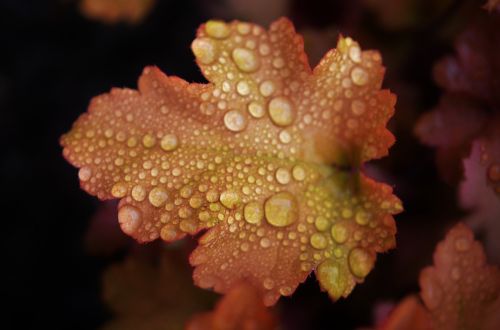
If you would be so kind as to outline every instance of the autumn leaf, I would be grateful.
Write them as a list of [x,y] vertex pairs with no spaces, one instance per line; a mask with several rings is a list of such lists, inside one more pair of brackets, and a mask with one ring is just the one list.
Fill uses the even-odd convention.
[[196,315],[187,323],[186,330],[251,330],[255,329],[268,330],[276,329],[278,323],[276,317],[264,305],[258,291],[252,286],[243,282],[232,288],[226,295],[221,298],[214,311]]
[[155,4],[155,0],[81,0],[79,5],[80,7],[80,11],[86,16],[90,18],[102,21],[102,22],[112,24],[120,22],[126,22],[132,24],[137,24],[149,13]]
[[139,80],[138,90],[116,89],[93,99],[88,110],[61,139],[65,158],[78,168],[81,187],[102,200],[120,198],[118,217],[122,230],[142,243],[160,238],[171,242],[207,229],[189,260],[195,266],[194,279],[197,285],[224,293],[243,279],[257,287],[267,306],[274,304],[281,294],[288,296],[314,269],[321,285],[335,299],[347,296],[356,284],[363,281],[374,265],[377,253],[394,247],[396,227],[392,215],[402,211],[401,203],[392,193],[392,188],[367,178],[361,171],[363,162],[385,156],[395,139],[385,126],[394,110],[395,96],[387,90],[380,90],[384,71],[377,51],[362,51],[351,38],[340,38],[336,49],[329,51],[315,69],[311,70],[303,50],[303,41],[286,18],[272,23],[269,31],[250,23],[210,21],[200,27],[191,46],[197,61],[209,84],[190,84],[177,77],[166,75],[154,67],[146,68]]
[[488,266],[481,242],[475,241],[472,231],[460,222],[448,232],[444,240],[437,245],[434,255],[434,265],[425,268],[421,271],[419,279],[423,304],[416,296],[409,296],[401,301],[378,330],[422,330],[426,329],[443,330],[494,330],[500,328],[500,318],[498,312],[500,308],[500,270],[495,266]]
[[117,329],[121,330],[132,329],[155,330],[180,330],[193,313],[198,313],[211,306],[213,299],[209,293],[196,288],[192,283],[187,265],[180,262],[178,255],[164,249],[152,251],[143,249],[135,251],[126,257],[125,261],[110,266],[103,275],[103,298],[113,315],[112,319],[104,325],[103,329],[110,330]]

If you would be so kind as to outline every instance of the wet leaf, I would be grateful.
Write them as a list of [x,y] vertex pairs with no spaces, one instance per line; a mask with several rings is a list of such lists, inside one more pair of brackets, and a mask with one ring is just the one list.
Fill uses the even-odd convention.
[[303,42],[287,19],[280,19],[271,25],[269,31],[250,23],[210,21],[200,27],[192,46],[198,65],[210,84],[190,84],[179,78],[166,75],[154,67],[146,68],[139,80],[139,90],[117,89],[93,99],[88,112],[80,117],[71,131],[61,138],[65,157],[78,169],[82,188],[101,199],[120,198],[118,217],[122,230],[143,243],[159,238],[170,242],[208,228],[190,259],[195,267],[194,280],[199,286],[225,292],[244,278],[259,289],[267,306],[274,304],[280,295],[291,295],[299,283],[315,269],[322,287],[335,299],[349,294],[356,283],[361,282],[373,267],[377,253],[394,247],[396,229],[392,215],[403,210],[400,201],[393,195],[390,187],[367,178],[360,170],[363,162],[385,156],[395,139],[385,126],[394,110],[395,96],[387,90],[380,90],[384,71],[379,53],[361,50],[351,38],[340,38],[336,49],[329,51],[316,68],[311,71],[303,50]]

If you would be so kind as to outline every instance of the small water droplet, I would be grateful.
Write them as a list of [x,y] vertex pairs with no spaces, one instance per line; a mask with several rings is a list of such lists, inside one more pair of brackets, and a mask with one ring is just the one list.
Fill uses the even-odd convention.
[[112,186],[111,191],[112,196],[116,198],[120,198],[124,197],[127,193],[128,189],[127,184],[119,182]]
[[262,248],[266,248],[270,247],[271,243],[270,239],[266,238],[268,237],[263,237],[260,241],[260,245]]
[[281,143],[286,144],[290,143],[292,138],[291,134],[286,130],[282,130],[279,134],[279,139]]
[[264,212],[262,204],[258,202],[250,202],[245,205],[244,210],[244,218],[248,223],[252,224],[256,224],[260,223],[264,216]]
[[233,60],[238,68],[239,69],[244,72],[250,73],[255,71],[259,68],[260,64],[259,60],[257,56],[254,51],[248,49],[242,48],[235,48],[232,53]]
[[240,95],[245,96],[249,94],[250,92],[250,88],[247,82],[243,80],[242,80],[238,82],[236,87],[237,91]]
[[131,193],[133,199],[139,202],[143,201],[145,199],[146,195],[146,190],[143,186],[139,185],[137,185],[133,187]]
[[375,259],[373,255],[369,253],[365,250],[361,248],[354,248],[350,253],[348,258],[349,262],[349,266],[353,274],[354,275],[360,278],[365,278],[374,266]]
[[148,148],[152,148],[155,144],[156,143],[156,139],[153,135],[149,134],[145,134],[142,141],[144,146],[144,147]]
[[354,45],[350,47],[349,52],[349,57],[352,61],[356,63],[360,63],[361,61],[361,52],[360,48],[356,45]]
[[297,165],[293,167],[292,171],[292,175],[294,179],[298,181],[302,181],[305,179],[306,175],[306,173],[303,167],[299,165]]
[[244,130],[247,124],[247,119],[245,115],[241,112],[238,110],[231,110],[226,113],[224,117],[224,123],[227,128],[232,131],[237,132]]
[[334,240],[338,243],[341,244],[345,242],[348,238],[349,236],[349,232],[347,228],[344,224],[340,223],[337,223],[332,226],[331,231],[331,235]]
[[310,243],[313,248],[318,249],[324,249],[326,248],[328,244],[328,240],[327,239],[323,234],[319,233],[314,233],[310,238]]
[[322,216],[318,216],[315,220],[315,226],[319,231],[323,231],[327,230],[330,224],[330,222],[326,218]]
[[351,72],[351,78],[355,85],[362,86],[364,85],[368,82],[369,78],[368,74],[363,68],[359,67],[355,67]]
[[268,109],[271,119],[276,125],[281,126],[286,126],[291,125],[293,121],[295,116],[294,110],[291,102],[288,98],[280,96],[281,97],[276,97],[271,100],[269,104]]
[[264,108],[260,103],[256,102],[251,102],[250,104],[249,102],[248,109],[249,113],[255,118],[261,118],[263,117],[265,113]]
[[191,48],[196,58],[203,64],[208,64],[213,63],[217,56],[217,47],[215,43],[211,40],[207,38],[197,38],[192,42]]
[[288,169],[284,168],[278,168],[276,171],[275,176],[277,181],[281,184],[287,184],[290,182],[291,176],[290,172]]
[[148,196],[149,201],[153,206],[158,207],[162,206],[167,200],[168,199],[168,195],[165,189],[164,189],[160,187],[154,187],[150,192]]
[[240,202],[240,198],[239,194],[235,191],[231,190],[228,190],[223,192],[220,196],[220,201],[222,205],[229,209],[234,209]]
[[260,93],[265,97],[267,97],[271,95],[275,92],[275,85],[272,81],[268,80],[264,80],[260,85],[259,88]]
[[469,250],[471,245],[471,240],[466,237],[460,237],[455,240],[455,249],[459,252],[464,252]]
[[228,25],[225,22],[217,20],[209,20],[205,25],[205,30],[207,34],[211,37],[218,39],[223,39],[228,37],[230,33],[230,29]]
[[364,102],[360,100],[354,100],[351,105],[351,109],[354,114],[358,116],[362,115],[365,111],[365,109],[366,107]]
[[78,176],[80,180],[85,182],[89,180],[91,178],[92,174],[92,169],[89,167],[85,166],[81,168],[78,173]]

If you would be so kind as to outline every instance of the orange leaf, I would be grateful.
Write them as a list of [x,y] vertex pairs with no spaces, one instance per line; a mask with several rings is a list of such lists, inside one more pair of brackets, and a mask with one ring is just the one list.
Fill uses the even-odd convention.
[[276,329],[277,325],[277,321],[274,315],[264,306],[257,290],[247,283],[240,283],[230,290],[226,295],[221,298],[214,311],[197,315],[191,319],[187,325],[186,330],[247,330],[258,329],[267,330]]
[[115,264],[106,269],[103,278],[103,297],[114,316],[112,320],[105,324],[104,329],[110,330],[117,329],[123,330],[130,329],[159,330],[180,329],[193,313],[197,313],[212,305],[212,297],[207,292],[196,288],[188,276],[189,268],[177,259],[177,255],[165,250],[155,251],[141,249],[131,254],[121,263]]
[[[386,90],[380,90],[384,70],[378,52],[362,51],[351,38],[340,38],[337,49],[329,52],[312,72],[303,51],[303,43],[288,20],[281,19],[272,24],[269,31],[250,23],[210,21],[200,27],[192,48],[198,63],[210,84],[189,84],[179,78],[167,76],[154,67],[146,68],[139,80],[139,90],[117,89],[93,99],[88,112],[80,117],[71,131],[61,138],[65,157],[78,168],[82,188],[102,199],[120,198],[118,217],[123,231],[144,243],[158,238],[173,241],[209,228],[191,257],[195,282],[200,286],[224,293],[244,278],[260,290],[267,305],[274,304],[280,295],[289,295],[315,269],[321,284],[336,299],[348,295],[356,283],[362,281],[374,265],[376,254],[394,246],[395,225],[392,215],[403,210],[400,201],[393,195],[390,187],[366,178],[358,167],[367,160],[384,156],[395,139],[384,126],[394,110],[395,96]],[[348,166],[353,169],[333,169],[330,164]]]
[[418,298],[414,295],[410,295],[403,299],[390,314],[380,327],[377,327],[378,330],[428,330],[432,329],[430,316],[427,310],[422,305]]
[[500,325],[500,319],[497,314],[500,309],[500,272],[497,267],[487,265],[483,249],[480,243],[474,240],[472,231],[460,223],[449,231],[444,241],[438,244],[434,256],[434,266],[423,269],[420,275],[421,296],[433,319],[434,329],[498,329]]
[[139,23],[151,10],[155,3],[155,0],[80,0],[80,11],[86,16],[93,19],[99,20],[105,23],[115,24],[121,21],[133,24]]

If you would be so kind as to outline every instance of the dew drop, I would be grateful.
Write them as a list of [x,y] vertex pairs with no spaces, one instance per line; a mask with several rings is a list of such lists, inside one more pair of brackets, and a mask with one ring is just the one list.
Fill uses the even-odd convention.
[[361,52],[360,48],[356,45],[354,45],[350,47],[349,52],[349,57],[352,61],[356,63],[360,63],[361,61]]
[[282,130],[279,134],[279,139],[281,143],[286,144],[290,143],[292,139],[291,134],[286,130]]
[[358,224],[363,225],[369,224],[368,223],[370,219],[370,214],[363,210],[358,210],[355,215],[355,220]]
[[135,207],[131,205],[124,205],[119,209],[118,214],[118,220],[121,228],[126,234],[131,235],[137,231],[142,222],[141,215],[140,211]]
[[145,134],[142,141],[145,148],[151,148],[155,145],[156,141],[156,140],[154,136],[150,134]]
[[263,117],[265,113],[264,108],[260,103],[256,102],[251,102],[250,104],[249,102],[248,109],[249,113],[255,118],[261,118]]
[[171,224],[166,224],[168,225],[163,226],[160,232],[160,236],[162,240],[170,242],[179,239],[183,234],[179,232],[175,226]]
[[348,238],[349,236],[349,232],[347,228],[344,224],[340,223],[337,223],[332,226],[331,231],[331,235],[332,237],[335,241],[336,242],[340,244],[344,243]]
[[274,93],[276,88],[274,83],[273,82],[269,80],[266,80],[262,82],[259,87],[259,92],[265,97],[267,97],[273,94]]
[[319,231],[323,231],[327,230],[330,224],[330,223],[326,218],[322,216],[318,216],[315,220],[315,226]]
[[374,265],[375,259],[373,255],[369,253],[365,250],[361,248],[354,248],[350,253],[348,259],[350,268],[353,274],[358,277],[362,278],[366,277],[373,267]]
[[211,37],[218,39],[223,39],[228,37],[230,33],[230,29],[226,23],[222,21],[216,20],[211,20],[206,23],[205,28],[206,33]]
[[464,237],[460,237],[455,240],[455,249],[459,252],[464,252],[469,250],[471,245],[471,241],[468,238]]
[[359,67],[355,67],[351,72],[351,78],[355,85],[361,86],[365,85],[368,81],[369,77],[367,73],[363,68]]
[[265,237],[263,237],[260,241],[260,243],[259,243],[262,248],[266,248],[270,247],[271,243],[270,239],[269,239]]
[[165,151],[171,151],[176,149],[178,145],[178,139],[176,135],[172,134],[167,134],[165,135],[164,135],[160,143],[161,148]]
[[299,211],[296,199],[291,193],[287,192],[279,192],[268,199],[265,203],[265,216],[268,223],[276,227],[284,227],[289,225],[293,223],[297,220]]
[[131,193],[133,199],[139,202],[143,201],[145,199],[146,195],[146,190],[143,186],[139,185],[137,185],[133,187]]
[[240,198],[239,194],[235,191],[232,190],[228,190],[221,193],[220,197],[220,201],[222,205],[229,209],[234,209],[240,202]]
[[281,184],[287,184],[289,183],[291,179],[291,175],[289,170],[285,168],[278,168],[275,173],[276,180]]
[[255,71],[259,68],[260,64],[259,60],[256,54],[251,50],[243,48],[235,48],[232,53],[233,60],[238,68],[239,69],[244,72],[250,73]]
[[168,195],[165,189],[158,187],[154,187],[150,192],[148,196],[149,201],[153,206],[158,207],[162,206],[167,200],[168,199]]
[[271,119],[276,125],[281,126],[287,126],[292,124],[295,115],[291,101],[288,98],[280,96],[281,97],[276,97],[271,100],[269,104],[268,109]]
[[310,243],[313,248],[321,250],[326,248],[328,244],[328,240],[327,239],[323,234],[319,233],[314,233],[310,238]]
[[80,180],[85,182],[89,180],[91,178],[92,174],[92,170],[90,167],[86,167],[86,166],[80,169],[78,173],[78,176]]
[[236,88],[239,95],[245,96],[249,94],[250,92],[250,88],[247,82],[243,80],[242,80],[238,82]]
[[264,288],[268,290],[269,290],[273,289],[275,284],[274,285],[274,281],[270,278],[266,278],[265,280],[264,278],[263,284]]
[[192,234],[196,233],[197,227],[196,222],[192,220],[183,219],[179,224],[179,228],[182,229],[180,230],[186,233]]
[[193,52],[196,58],[203,64],[209,64],[213,62],[216,58],[217,54],[217,48],[215,44],[211,39],[205,38],[196,38],[193,42],[191,46]]
[[111,193],[113,197],[117,198],[121,198],[125,196],[127,194],[128,188],[126,184],[124,183],[119,182],[119,183],[114,184],[111,189]]
[[238,110],[231,110],[226,113],[224,117],[224,123],[225,125],[230,131],[237,132],[244,130],[247,124],[247,120],[245,115],[243,113]]
[[258,202],[250,202],[244,206],[244,218],[248,223],[252,224],[256,224],[260,223],[263,218],[264,214],[264,212],[262,204]]
[[302,181],[305,179],[306,175],[306,173],[303,167],[299,165],[295,165],[292,170],[292,174],[293,178],[297,181]]
[[354,100],[351,105],[351,109],[354,114],[358,116],[362,115],[365,111],[365,109],[366,107],[364,102],[360,100]]

